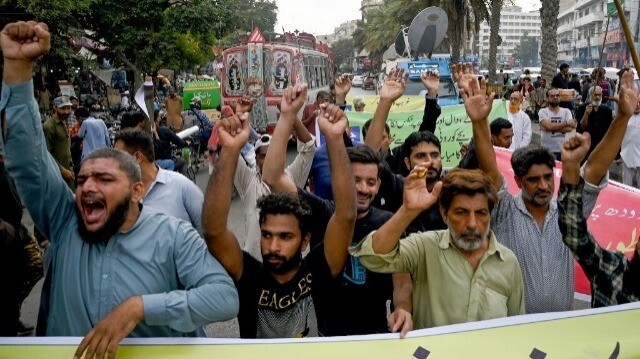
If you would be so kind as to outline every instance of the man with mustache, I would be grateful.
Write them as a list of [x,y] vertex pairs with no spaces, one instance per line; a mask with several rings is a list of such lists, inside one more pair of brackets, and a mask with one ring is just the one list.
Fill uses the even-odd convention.
[[[206,191],[203,212],[204,236],[209,250],[215,255],[236,282],[241,302],[238,318],[241,338],[287,338],[317,336],[323,320],[318,294],[326,290],[342,271],[348,256],[347,248],[351,242],[356,218],[356,191],[343,140],[343,135],[347,126],[347,118],[338,106],[324,103],[319,106],[318,125],[325,138],[331,169],[332,190],[335,195],[335,210],[327,225],[322,244],[311,249],[308,255],[302,258],[302,252],[306,250],[310,240],[312,226],[316,220],[308,203],[298,195],[271,194],[261,197],[258,201],[262,263],[242,250],[236,236],[227,226],[230,208],[234,175],[241,150],[249,138],[249,114],[245,112],[220,120],[219,134],[221,149]],[[292,108],[300,108],[306,99],[306,85],[295,86],[284,91],[281,104],[282,113],[279,121],[294,122],[296,113]]]
[[[456,65],[455,75],[459,85],[465,94],[465,107],[472,122],[473,132],[480,169],[487,173],[499,195],[499,200],[492,214],[492,228],[498,239],[515,253],[523,270],[527,313],[539,313],[571,310],[574,293],[574,270],[572,253],[562,242],[562,234],[558,225],[558,205],[553,196],[555,181],[555,157],[548,149],[536,146],[524,147],[513,153],[511,160],[515,181],[521,191],[517,196],[508,193],[507,182],[498,168],[486,121],[491,109],[492,95],[486,100],[486,82],[478,83],[472,70],[463,65]],[[585,184],[583,196],[584,200],[583,215],[589,216],[600,192],[608,183],[608,169],[618,152],[629,120],[636,106],[637,96],[633,88],[633,78],[631,74],[622,79],[623,83],[619,113],[599,146],[594,150],[581,170]]]
[[[499,243],[490,228],[491,211],[497,201],[497,196],[488,177],[479,170],[455,169],[445,175],[430,192],[420,174],[429,169],[430,163],[426,162],[415,167],[406,179],[403,196],[403,205],[378,231],[374,231],[350,251],[370,271],[386,273],[409,272],[413,280],[413,308],[414,328],[419,329],[524,314],[525,310],[521,271],[515,256],[511,251]],[[414,233],[401,240],[402,234],[417,215],[434,205],[439,200],[439,211],[447,224],[448,230]]]
[[231,279],[216,259],[208,253],[205,244],[194,228],[183,221],[163,214],[150,212],[139,203],[143,195],[143,185],[139,166],[131,155],[115,149],[107,148],[97,150],[88,155],[81,164],[75,196],[60,177],[58,166],[46,150],[44,137],[41,132],[37,104],[33,96],[32,68],[37,59],[50,49],[50,35],[44,23],[18,22],[6,25],[0,34],[0,43],[4,59],[2,94],[0,108],[7,129],[3,134],[6,166],[37,227],[51,240],[52,262],[49,272],[51,279],[49,318],[45,334],[52,336],[85,336],[75,353],[75,357],[115,357],[119,343],[125,337],[154,337],[195,336],[203,332],[200,328],[209,323],[233,318],[238,312],[238,295]]
[[67,122],[71,113],[71,107],[72,105],[67,96],[61,96],[54,99],[53,104],[53,116],[46,121],[42,126],[48,150],[56,161],[58,165],[60,173],[69,186],[73,188],[74,173],[73,170],[73,163],[71,155],[71,138],[69,134],[68,126]]
[[538,114],[540,122],[541,138],[541,145],[549,149],[554,153],[556,160],[560,160],[560,148],[565,138],[565,134],[573,131],[576,127],[576,123],[570,110],[560,106],[560,91],[556,88],[550,88],[547,92],[548,107],[540,110]]
[[576,117],[579,121],[577,130],[581,133],[589,132],[591,139],[591,143],[589,151],[584,159],[588,158],[589,155],[602,140],[613,120],[613,111],[607,106],[603,106],[603,91],[600,86],[596,86],[590,91],[591,95],[591,101],[585,103],[578,107],[576,113]]
[[508,113],[507,119],[513,126],[513,135],[511,144],[510,144],[509,149],[513,151],[526,146],[531,142],[532,134],[532,130],[530,117],[521,109],[522,99],[522,91],[512,92],[509,98],[508,110],[507,115]]

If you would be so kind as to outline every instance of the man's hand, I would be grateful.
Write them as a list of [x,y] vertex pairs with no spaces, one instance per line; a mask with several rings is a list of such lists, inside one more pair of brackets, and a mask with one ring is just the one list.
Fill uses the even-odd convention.
[[587,115],[588,117],[593,110],[593,106],[594,105],[590,104],[586,106],[585,113],[586,117]]
[[632,71],[628,71],[623,74],[621,81],[621,88],[619,96],[619,107],[618,112],[621,116],[630,117],[633,115],[636,108],[638,104],[638,95],[634,87],[634,80]]
[[486,92],[486,79],[482,78],[480,84],[474,75],[473,77],[469,78],[468,82],[461,93],[467,113],[472,122],[486,122],[491,111],[495,94],[493,91],[487,99]]
[[220,119],[220,125],[219,129],[220,143],[224,149],[225,148],[240,151],[249,139],[250,135],[248,120],[249,122],[249,113],[241,113],[228,118]]
[[421,81],[425,87],[428,91],[428,96],[433,96],[437,95],[440,83],[440,78],[438,73],[434,71],[425,71],[427,72],[422,72],[421,77]]
[[469,64],[457,63],[452,66],[452,74],[461,92],[469,92],[468,88],[470,83],[473,79],[477,80],[476,76],[474,72],[474,68],[473,64]]
[[337,137],[341,138],[345,132],[348,124],[347,118],[342,110],[338,106],[324,103],[320,105],[319,114],[317,118],[319,127],[322,133],[326,137]]
[[407,332],[411,331],[413,329],[412,314],[401,308],[397,308],[388,316],[388,324],[390,329],[392,333],[396,333],[400,329],[400,338],[404,338]]
[[426,186],[426,181],[424,177],[427,172],[432,166],[430,162],[425,162],[414,167],[414,168],[406,178],[405,181],[403,197],[403,205],[408,211],[415,212],[421,212],[429,208],[437,202],[442,188],[442,182],[438,181],[430,193]]
[[566,139],[563,143],[561,149],[563,168],[567,165],[575,165],[579,167],[581,162],[585,158],[588,151],[590,147],[590,137],[589,133],[585,132],[584,134],[576,134],[571,137]]
[[255,101],[256,100],[247,95],[243,95],[243,97],[237,102],[236,107],[236,113],[240,114],[241,113],[247,112],[251,112]]
[[95,326],[85,337],[80,344],[74,355],[74,358],[81,358],[86,351],[86,358],[115,358],[119,343],[135,328],[137,324],[143,320],[144,314],[144,308],[141,296],[135,296],[128,299],[118,306]]
[[335,82],[336,99],[339,100],[344,100],[344,99],[351,89],[352,86],[350,77],[347,75],[342,75],[336,79]]
[[281,115],[291,115],[296,116],[299,111],[305,103],[307,96],[307,84],[297,84],[293,87],[290,87],[284,90],[283,96],[281,102]]
[[7,24],[0,34],[0,43],[5,61],[9,60],[16,61],[21,61],[31,63],[41,56],[49,51],[50,47],[50,36],[47,25],[43,23],[37,23],[33,21],[27,22],[19,22]]
[[73,171],[69,170],[65,168],[60,167],[60,171],[62,176],[64,180],[68,182],[74,179],[74,175]]
[[391,72],[387,81],[385,82],[380,91],[379,94],[381,101],[385,101],[384,100],[393,102],[399,98],[403,95],[406,87],[406,83],[408,79],[408,74],[404,75],[404,69],[397,68]]

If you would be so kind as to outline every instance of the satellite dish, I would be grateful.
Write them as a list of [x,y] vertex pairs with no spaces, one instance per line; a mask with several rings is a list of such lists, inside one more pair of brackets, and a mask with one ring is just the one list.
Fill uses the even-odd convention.
[[405,53],[406,49],[403,31],[402,28],[398,33],[395,42],[395,51],[397,55],[401,56]]
[[394,45],[392,45],[383,53],[382,57],[382,61],[386,61],[388,60],[397,58],[399,56],[394,48]]
[[448,27],[448,17],[444,10],[438,7],[428,7],[419,13],[413,20],[409,28],[408,39],[409,45],[414,56],[416,58],[421,54],[427,53],[430,56],[433,51],[443,40],[446,34]]

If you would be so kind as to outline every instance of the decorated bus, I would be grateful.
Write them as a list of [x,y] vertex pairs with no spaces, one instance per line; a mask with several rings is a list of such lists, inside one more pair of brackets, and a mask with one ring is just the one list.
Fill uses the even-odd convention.
[[246,39],[246,44],[226,49],[223,53],[223,62],[224,68],[221,75],[221,84],[222,104],[229,105],[235,103],[246,94],[255,99],[254,108],[252,114],[252,125],[258,132],[271,132],[277,120],[278,111],[277,107],[285,89],[298,83],[307,83],[309,87],[308,100],[314,102],[318,91],[323,90],[328,91],[330,84],[333,80],[334,67],[327,44],[317,42],[313,35],[305,33],[289,33],[273,36],[268,42],[257,27]]

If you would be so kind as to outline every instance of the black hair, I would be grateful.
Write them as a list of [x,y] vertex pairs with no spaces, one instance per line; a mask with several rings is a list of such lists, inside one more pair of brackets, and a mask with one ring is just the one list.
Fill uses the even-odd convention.
[[85,119],[89,117],[90,115],[89,111],[87,108],[83,107],[79,107],[74,111],[74,115],[77,117]]
[[513,127],[512,123],[507,120],[507,119],[501,117],[494,119],[490,124],[490,128],[492,136],[493,135],[500,135],[503,129],[508,129]]
[[465,155],[461,159],[457,167],[463,169],[471,170],[474,169],[479,169],[479,161],[477,157],[477,153],[476,152],[474,139],[472,139],[467,146],[467,151]]
[[257,207],[259,211],[259,224],[263,224],[266,220],[266,215],[293,215],[297,218],[299,228],[303,237],[310,232],[312,217],[312,210],[309,203],[297,194],[269,194],[259,198],[257,202]]
[[555,156],[549,149],[536,145],[531,145],[517,149],[513,154],[511,158],[511,163],[513,171],[518,178],[523,178],[532,166],[538,164],[545,165],[553,169],[555,166]]
[[80,169],[84,164],[84,163],[90,160],[105,158],[113,159],[118,163],[120,168],[127,176],[132,183],[142,182],[141,172],[140,168],[134,157],[123,151],[112,148],[102,148],[93,151],[84,158],[80,165]]
[[378,177],[379,177],[383,168],[383,163],[380,154],[372,149],[371,147],[364,145],[366,146],[356,146],[347,148],[347,152],[350,162],[350,163],[373,164],[377,165],[378,171]]
[[145,115],[140,111],[128,111],[130,112],[126,112],[122,115],[121,124],[121,129],[130,128],[138,126],[138,124],[144,121],[145,119]]
[[566,63],[562,63],[559,68],[561,70],[565,68],[569,68],[570,66]]
[[402,146],[402,158],[409,158],[411,155],[412,148],[422,142],[425,142],[433,144],[441,151],[441,144],[439,140],[432,132],[428,131],[418,131],[410,134],[405,140]]
[[[365,140],[370,126],[373,120],[374,119],[370,119],[366,121],[362,128],[362,136]],[[385,129],[389,135],[391,134],[389,125],[386,122],[385,124]]]
[[155,158],[154,153],[153,141],[150,134],[137,128],[127,128],[118,132],[115,137],[114,143],[121,140],[128,151],[132,152],[140,151],[149,162],[154,162]]
[[320,92],[319,90],[316,96],[316,100],[320,99],[321,97],[328,96],[330,97],[330,93],[326,91],[322,90]]

